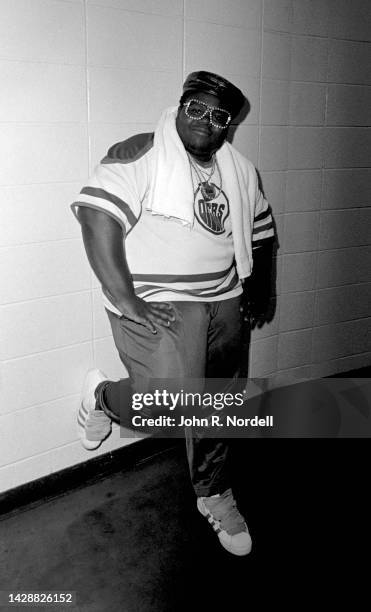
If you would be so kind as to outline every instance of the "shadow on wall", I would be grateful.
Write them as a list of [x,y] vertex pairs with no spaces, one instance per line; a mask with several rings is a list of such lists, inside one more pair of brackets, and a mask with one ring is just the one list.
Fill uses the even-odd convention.
[[[329,82],[327,86],[327,105],[320,118],[313,104],[307,117],[303,114],[307,104],[302,94],[293,87],[290,102],[290,117],[282,130],[289,129],[291,151],[287,166],[286,199],[282,211],[288,230],[284,245],[279,243],[284,240],[279,235],[272,263],[272,301],[276,296],[277,262],[276,255],[280,247],[286,256],[284,260],[282,298],[282,350],[297,343],[297,352],[303,363],[310,363],[304,356],[311,326],[313,335],[312,369],[323,376],[370,364],[370,331],[369,306],[371,294],[370,259],[371,255],[370,178],[371,141],[368,128],[371,118],[370,94],[364,73],[364,52],[359,43],[349,50],[349,56],[344,55],[341,67],[337,66],[333,57],[329,70]],[[247,99],[244,108],[231,127],[227,140],[232,143],[239,125],[250,113],[250,105]],[[299,178],[303,192],[300,204],[295,209],[294,197],[299,197]],[[297,141],[299,135],[304,153],[300,152]],[[260,190],[265,191],[259,172]],[[288,324],[289,312],[296,314]],[[269,187],[268,202],[273,196]],[[282,358],[282,363],[288,364],[290,360]],[[293,158],[297,147],[299,155]],[[304,313],[300,319],[300,307]]]
[[233,144],[233,140],[235,135],[236,130],[237,130],[239,125],[245,120],[251,109],[251,105],[248,99],[245,96],[245,101],[243,106],[241,110],[237,116],[233,120],[229,127],[228,132],[227,141],[231,144]]
[[[279,241],[276,221],[273,216],[274,229],[276,238],[273,249],[271,261],[267,264],[267,275],[269,275],[270,281],[270,301],[265,313],[264,320],[257,327],[262,327],[266,324],[271,323],[275,316],[277,307],[277,252],[279,248]],[[233,144],[234,137],[239,126],[246,118],[250,112],[251,108],[251,104],[245,95],[245,102],[240,112],[233,120],[233,122],[230,126],[228,132],[227,141],[231,144]],[[258,180],[259,189],[266,198],[261,176],[258,170],[256,169]],[[248,338],[246,341],[246,350],[248,353],[248,348],[250,341],[250,334],[248,334]],[[247,376],[248,369],[246,369],[246,374]]]

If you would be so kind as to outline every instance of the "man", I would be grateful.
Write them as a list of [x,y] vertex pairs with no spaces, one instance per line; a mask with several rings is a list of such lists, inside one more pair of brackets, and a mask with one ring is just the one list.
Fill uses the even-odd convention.
[[[271,253],[273,223],[268,205],[259,189],[255,167],[226,141],[229,126],[247,101],[242,92],[227,80],[210,72],[201,71],[190,74],[186,79],[178,108],[169,108],[162,115],[154,133],[136,135],[112,147],[72,207],[81,224],[85,248],[91,265],[102,286],[103,298],[119,354],[129,377],[116,382],[110,381],[98,370],[90,371],[84,384],[82,404],[78,416],[80,435],[85,449],[97,448],[110,432],[111,419],[123,421],[132,393],[152,379],[232,379],[238,375],[241,359],[242,316],[241,312],[242,280],[256,277],[259,266],[250,274],[259,253]],[[251,551],[251,540],[246,523],[237,508],[231,489],[226,464],[229,444],[225,440],[207,438],[202,429],[186,428],[187,452],[192,482],[197,496],[197,507],[213,526],[222,545],[233,554],[244,555]],[[257,302],[250,301],[255,310],[252,315],[258,317]]]

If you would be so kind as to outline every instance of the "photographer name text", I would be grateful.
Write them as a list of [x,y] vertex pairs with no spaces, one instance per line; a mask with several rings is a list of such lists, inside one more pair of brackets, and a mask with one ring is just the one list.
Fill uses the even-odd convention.
[[188,417],[181,415],[177,418],[165,415],[161,415],[154,418],[143,416],[138,414],[131,418],[134,427],[220,427],[241,427],[245,428],[250,427],[273,427],[273,415],[269,415],[263,418],[256,415],[252,417],[243,418],[232,415],[227,415],[223,417],[219,415],[212,415],[208,417],[198,417],[194,416]]

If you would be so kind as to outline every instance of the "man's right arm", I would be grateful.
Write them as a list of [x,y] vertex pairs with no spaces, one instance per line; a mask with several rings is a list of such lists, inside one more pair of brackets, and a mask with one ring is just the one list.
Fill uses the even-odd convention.
[[143,325],[153,333],[157,333],[156,326],[161,325],[167,326],[175,319],[172,306],[164,303],[149,303],[136,296],[131,275],[127,263],[124,244],[124,230],[116,220],[107,214],[88,207],[80,206],[77,213],[82,229],[82,233],[85,249],[92,269],[112,302],[124,317]]

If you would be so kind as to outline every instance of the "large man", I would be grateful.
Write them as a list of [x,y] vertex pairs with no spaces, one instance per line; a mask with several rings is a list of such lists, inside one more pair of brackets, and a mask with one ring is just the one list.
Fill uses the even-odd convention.
[[[251,277],[253,264],[261,253],[268,251],[273,239],[273,224],[268,205],[259,189],[256,172],[252,164],[226,141],[229,124],[240,112],[246,101],[241,91],[227,80],[210,72],[200,71],[187,76],[178,108],[168,108],[162,115],[154,133],[139,134],[113,146],[72,207],[81,224],[85,248],[91,265],[102,286],[104,303],[111,324],[114,340],[128,377],[116,382],[110,381],[98,370],[90,371],[84,385],[82,404],[78,416],[80,435],[85,448],[97,448],[110,432],[111,419],[119,420],[130,400],[131,394],[151,379],[232,379],[238,374],[241,358],[241,310],[242,280]],[[228,450],[228,441],[206,437],[202,432],[189,428],[186,432],[187,449],[191,478],[197,497],[197,507],[213,526],[222,545],[233,554],[244,555],[251,550],[251,539],[245,522],[237,508],[230,486],[226,463]]]

